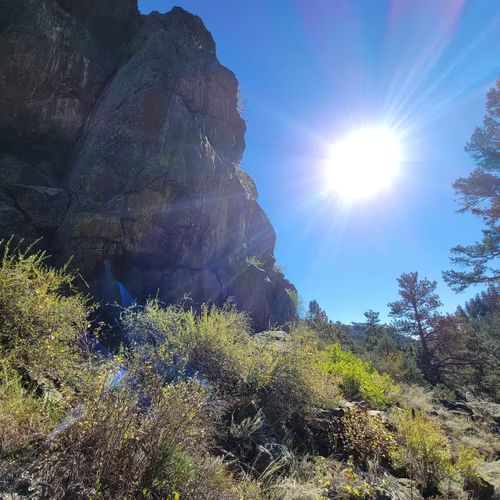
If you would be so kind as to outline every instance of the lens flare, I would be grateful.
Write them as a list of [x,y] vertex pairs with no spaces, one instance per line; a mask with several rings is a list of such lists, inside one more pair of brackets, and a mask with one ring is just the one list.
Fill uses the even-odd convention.
[[400,143],[397,136],[393,130],[383,127],[374,127],[358,129],[350,133],[332,145],[325,166],[328,189],[347,201],[353,201],[370,198],[390,187],[399,172],[402,156]]

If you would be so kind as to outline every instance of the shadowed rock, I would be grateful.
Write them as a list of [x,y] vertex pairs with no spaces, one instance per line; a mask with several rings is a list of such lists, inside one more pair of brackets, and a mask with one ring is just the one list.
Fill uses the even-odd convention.
[[4,0],[0,7],[0,67],[0,194],[1,236],[44,237],[45,244],[60,264],[71,257],[97,296],[109,300],[110,285],[118,299],[125,293],[143,303],[150,295],[174,303],[188,295],[194,304],[209,302],[220,304],[232,296],[241,308],[250,312],[257,330],[293,319],[295,308],[291,296],[294,288],[274,266],[275,233],[268,219],[258,204],[255,184],[238,166],[244,149],[245,125],[238,112],[238,84],[234,75],[217,61],[214,41],[199,18],[177,7],[167,14],[139,15],[135,0]]

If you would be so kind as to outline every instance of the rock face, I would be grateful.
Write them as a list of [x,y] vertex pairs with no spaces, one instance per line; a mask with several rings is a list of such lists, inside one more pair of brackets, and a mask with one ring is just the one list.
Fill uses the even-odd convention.
[[108,301],[144,301],[150,295],[174,303],[188,296],[196,304],[209,301],[219,305],[232,296],[241,308],[250,312],[257,330],[292,319],[295,308],[292,298],[296,290],[274,266],[275,233],[268,219],[256,201],[257,193],[253,180],[238,168],[244,148],[245,125],[238,112],[238,84],[232,72],[220,65],[216,57],[214,40],[198,18],[177,7],[167,14],[139,15],[135,0],[0,0],[0,207],[0,237],[18,236],[29,239],[40,238],[60,263],[71,257],[98,297]]

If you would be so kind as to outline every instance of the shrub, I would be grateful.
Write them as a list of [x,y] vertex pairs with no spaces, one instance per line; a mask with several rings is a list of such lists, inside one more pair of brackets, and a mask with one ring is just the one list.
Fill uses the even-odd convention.
[[[251,335],[247,317],[229,304],[222,309],[204,306],[197,317],[193,311],[186,311],[170,306],[163,308],[157,301],[150,301],[143,310],[128,309],[122,318],[129,339],[133,345],[144,346],[147,357],[175,364],[181,371],[198,372],[222,395],[241,406],[252,401],[261,406],[266,417],[272,421],[284,422],[294,413],[299,413],[312,405],[330,405],[335,389],[330,376],[323,371],[319,365],[315,334],[307,329],[297,329],[288,334],[284,341],[264,342]],[[254,416],[255,412],[250,415],[240,415],[240,420]]]
[[481,477],[479,470],[483,462],[478,452],[472,448],[461,444],[454,462],[454,468],[462,480],[466,488],[473,485],[479,481]]
[[0,369],[0,454],[9,454],[41,439],[47,434],[63,415],[63,408],[59,401],[51,398],[37,397],[34,393],[23,386],[21,378],[14,370],[4,367]]
[[23,383],[34,389],[45,391],[56,390],[61,393],[77,386],[85,373],[80,341],[86,336],[90,325],[88,319],[90,311],[85,299],[81,294],[71,293],[74,277],[63,269],[58,271],[46,265],[44,252],[31,253],[31,247],[24,251],[11,251],[8,244],[4,246],[4,252],[0,268],[0,353],[4,366],[9,366],[17,371],[23,379]]
[[[135,498],[139,497],[168,498],[177,491],[182,497],[196,497],[195,492],[199,491],[204,498],[217,498],[212,487],[225,489],[224,483],[231,483],[229,475],[215,462],[208,457],[208,447],[215,428],[216,416],[211,410],[207,402],[207,392],[196,382],[181,382],[163,385],[152,371],[148,376],[143,367],[130,366],[126,376],[122,379],[119,389],[109,384],[111,373],[110,369],[102,372],[94,389],[82,403],[85,409],[82,418],[58,436],[39,459],[35,469],[37,475],[43,477],[44,496],[53,497],[60,490],[71,497],[94,496],[109,498]],[[134,389],[138,375],[142,377],[140,392]],[[214,483],[211,487],[207,486],[207,481]]]
[[362,464],[366,464],[370,460],[376,463],[387,462],[396,449],[396,441],[387,424],[381,417],[372,415],[366,411],[359,408],[347,408],[342,419],[342,423],[340,435],[344,449],[356,460]]
[[447,435],[449,435],[455,443],[459,443],[465,447],[477,450],[487,461],[496,460],[500,455],[500,440],[496,439],[492,439],[491,430],[492,432],[492,422],[487,415],[485,407],[481,408],[483,420],[475,421],[463,416],[454,415],[447,411],[439,410],[442,420],[441,424]]
[[399,445],[392,455],[393,461],[396,467],[402,467],[406,469],[410,478],[415,480],[422,491],[429,493],[437,490],[440,481],[452,474],[451,461],[447,438],[442,432],[437,421],[421,412],[413,410],[406,410],[398,412],[396,419],[399,441]]
[[[305,327],[289,332],[285,339],[264,341],[251,335],[246,316],[229,305],[221,309],[204,306],[199,315],[173,307],[162,308],[158,302],[149,302],[143,310],[128,309],[122,319],[130,342],[140,354],[162,374],[176,372],[174,379],[196,374],[208,383],[224,410],[223,421],[226,425],[219,432],[217,442],[225,450],[229,450],[239,460],[245,470],[262,471],[270,460],[277,458],[287,448],[275,441],[293,435],[295,439],[304,434],[304,418],[313,407],[333,407],[336,395],[336,387],[332,382],[332,377],[321,369],[316,335]],[[274,451],[268,453],[270,446]]]
[[332,408],[338,399],[338,390],[331,376],[323,371],[320,365],[320,353],[317,349],[318,340],[316,334],[308,328],[300,327],[291,331],[287,336],[285,341],[267,345],[272,357],[272,368],[268,377],[268,381],[263,390],[264,397],[262,402],[263,410],[269,420],[277,424],[289,421],[293,415],[303,418],[313,407]]
[[397,393],[397,403],[404,408],[412,408],[415,410],[426,413],[430,413],[433,409],[433,396],[432,392],[418,385],[412,384],[402,384],[399,391]]
[[24,251],[10,249],[7,242],[0,264],[0,425],[0,451],[9,453],[40,440],[56,424],[93,372],[87,354],[82,348],[82,342],[88,335],[90,309],[84,296],[73,291],[74,277],[63,269],[57,270],[45,265],[45,255],[41,252],[32,252],[31,247]]
[[262,345],[251,336],[247,316],[238,312],[230,303],[221,309],[215,307],[203,306],[200,314],[196,315],[192,309],[186,311],[174,306],[162,307],[158,301],[149,301],[143,310],[129,309],[122,315],[122,321],[130,343],[148,357],[175,367],[179,373],[188,372],[199,372],[213,385],[224,393],[238,393],[246,386],[259,384],[259,379],[265,372],[264,364],[268,358]]
[[196,341],[189,355],[190,362],[212,382],[227,391],[232,392],[241,390],[241,385],[257,387],[261,385],[266,377],[270,358],[261,344],[251,336],[248,319],[245,314],[237,312],[233,305],[229,305],[222,309],[203,307],[201,314],[196,320],[197,330]]
[[408,380],[411,371],[408,358],[401,352],[390,352],[386,353],[378,352],[373,352],[369,359],[378,372],[389,375],[392,379],[399,382]]
[[263,267],[263,261],[256,256],[247,256],[245,259],[246,263],[251,266],[253,266],[260,269],[261,268]]
[[342,349],[339,344],[333,344],[325,349],[322,359],[322,367],[325,372],[333,374],[338,381],[340,387],[346,398],[357,400],[364,400],[377,407],[386,407],[390,401],[391,392],[395,392],[397,387],[388,375],[381,375],[372,368],[370,364],[358,358],[353,354]]
[[336,464],[328,470],[327,478],[323,482],[323,494],[322,498],[352,500],[378,498],[377,492],[379,491],[378,485],[369,480],[358,472],[349,461],[347,464]]

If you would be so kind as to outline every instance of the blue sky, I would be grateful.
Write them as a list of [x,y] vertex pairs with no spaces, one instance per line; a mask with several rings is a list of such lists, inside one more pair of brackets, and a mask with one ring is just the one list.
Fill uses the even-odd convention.
[[[277,234],[276,257],[306,305],[314,297],[334,321],[362,321],[364,312],[370,308],[387,315],[387,303],[397,298],[396,278],[403,272],[416,271],[438,282],[444,309],[451,312],[479,289],[457,295],[442,282],[441,271],[449,268],[449,248],[457,243],[466,244],[480,238],[481,223],[470,215],[457,214],[451,182],[474,168],[463,148],[475,127],[482,122],[486,92],[500,74],[500,2],[492,0],[244,0],[138,0],[143,14],[155,10],[166,12],[176,4],[201,17],[216,41],[219,60],[237,75],[245,107],[246,147],[241,166],[256,180],[260,203],[272,221]],[[375,198],[347,207],[332,195],[324,197],[322,163],[327,146],[356,127],[388,122],[400,135],[405,156],[402,171],[394,186]]]

